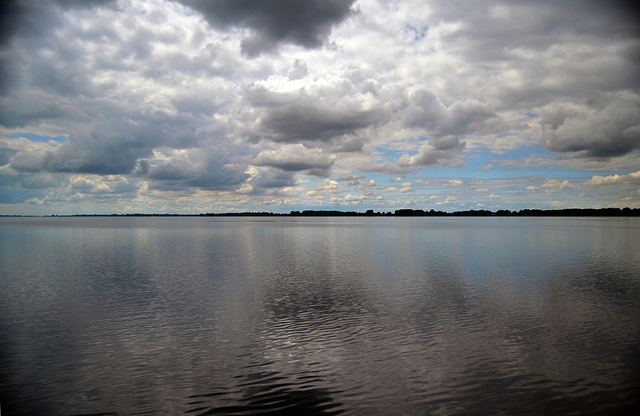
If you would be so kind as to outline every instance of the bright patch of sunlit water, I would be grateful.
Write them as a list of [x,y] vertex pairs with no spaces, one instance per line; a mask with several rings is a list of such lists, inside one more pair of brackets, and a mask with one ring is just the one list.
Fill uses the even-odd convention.
[[201,415],[231,414],[461,415],[490,414],[626,414],[640,405],[640,219],[631,218],[410,218],[198,217],[176,218],[79,217],[73,218],[0,218],[0,385],[3,414],[178,414]]

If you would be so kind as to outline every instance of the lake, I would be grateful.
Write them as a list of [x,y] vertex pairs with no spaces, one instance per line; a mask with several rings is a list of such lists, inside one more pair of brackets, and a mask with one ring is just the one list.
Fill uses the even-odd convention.
[[205,415],[395,415],[541,415],[627,415],[640,406],[640,218],[537,218],[261,217],[70,217],[66,218],[0,218],[0,392],[2,415],[119,415],[164,414]]

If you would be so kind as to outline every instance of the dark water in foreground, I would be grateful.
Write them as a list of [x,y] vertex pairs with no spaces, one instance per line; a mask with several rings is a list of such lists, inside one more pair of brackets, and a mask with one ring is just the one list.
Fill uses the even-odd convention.
[[0,218],[0,383],[2,415],[140,414],[231,415],[241,414],[450,415],[503,414],[629,414],[640,405],[640,218],[295,218]]

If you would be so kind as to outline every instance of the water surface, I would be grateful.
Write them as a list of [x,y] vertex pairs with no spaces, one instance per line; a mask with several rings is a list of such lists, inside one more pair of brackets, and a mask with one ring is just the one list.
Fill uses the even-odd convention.
[[69,415],[74,414],[175,414],[198,415],[236,414],[455,415],[496,414],[628,414],[640,405],[640,218],[431,218],[177,217],[80,217],[72,218],[0,218],[0,385],[3,414]]

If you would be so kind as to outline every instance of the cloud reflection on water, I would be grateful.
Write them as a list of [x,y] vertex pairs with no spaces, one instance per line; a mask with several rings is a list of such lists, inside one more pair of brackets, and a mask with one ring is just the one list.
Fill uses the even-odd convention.
[[47,228],[32,225],[57,219],[35,219],[31,225],[0,228],[3,240],[13,242],[2,251],[3,277],[1,333],[8,356],[2,363],[3,384],[18,395],[7,406],[55,414],[101,412],[163,412],[203,414],[275,412],[378,414],[392,410],[412,414],[461,414],[524,410],[533,414],[583,412],[606,414],[608,405],[622,411],[637,405],[639,364],[638,355],[640,313],[638,271],[640,252],[629,244],[637,234],[638,223],[625,219],[623,223],[584,219],[329,219],[260,221],[183,218],[142,219],[100,218],[91,227],[69,220]]

